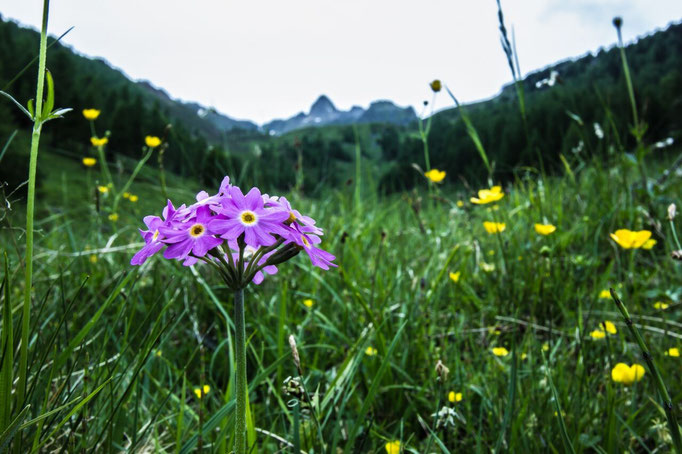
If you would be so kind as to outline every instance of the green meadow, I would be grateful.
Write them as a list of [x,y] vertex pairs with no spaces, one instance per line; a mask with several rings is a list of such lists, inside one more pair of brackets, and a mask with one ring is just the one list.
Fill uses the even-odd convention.
[[[174,134],[158,127],[125,138],[135,143],[135,153],[116,151],[117,129],[101,127],[113,113],[89,103],[61,106],[59,80],[46,73],[44,57],[29,65],[30,80],[38,82],[39,102],[16,99],[28,117],[17,129],[0,138],[0,165],[17,183],[2,185],[0,215],[1,283],[0,452],[263,453],[403,453],[505,452],[646,453],[680,452],[679,424],[682,396],[681,247],[678,236],[682,176],[679,122],[641,106],[636,66],[628,64],[622,42],[615,52],[619,81],[608,89],[622,109],[612,110],[608,101],[589,106],[589,117],[568,95],[554,99],[565,129],[550,134],[559,142],[569,136],[574,147],[547,152],[532,101],[550,106],[549,98],[527,94],[511,47],[507,48],[513,78],[506,107],[497,107],[517,127],[520,161],[485,128],[480,106],[460,106],[441,115],[420,117],[417,124],[391,132],[379,126],[359,126],[339,151],[343,159],[310,163],[301,153],[278,169],[251,152],[216,153],[181,171],[172,163]],[[245,192],[257,185],[263,193],[282,195],[324,230],[322,247],[336,256],[334,268],[320,270],[302,251],[262,282],[245,287],[246,451],[236,443],[240,322],[235,317],[235,292],[209,262],[188,267],[157,254],[138,267],[129,262],[146,243],[139,233],[146,215],[160,216],[166,202],[191,205],[200,190],[215,195],[225,174]],[[449,121],[468,148],[466,171],[459,175],[446,156]],[[241,147],[261,146],[265,152],[295,146],[291,135],[272,139],[248,136]],[[304,149],[319,140],[324,148],[347,130],[330,127],[304,133]],[[65,120],[80,130],[80,147],[55,143]],[[443,104],[456,102],[444,83],[424,87]],[[379,150],[394,134],[399,145],[393,160],[383,159]],[[46,35],[28,55],[48,54]],[[199,153],[188,140],[177,153]],[[3,97],[3,112],[21,108]],[[669,141],[651,131],[669,131]],[[666,94],[680,102],[680,92]],[[277,182],[267,180],[277,170]]]

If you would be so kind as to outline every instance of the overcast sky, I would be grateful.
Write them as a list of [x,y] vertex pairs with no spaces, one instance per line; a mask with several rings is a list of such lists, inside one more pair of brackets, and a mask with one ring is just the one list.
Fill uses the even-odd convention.
[[[260,123],[306,111],[320,94],[327,94],[339,109],[347,109],[354,105],[367,107],[372,100],[389,99],[402,106],[420,107],[423,100],[431,97],[428,82],[439,77],[464,102],[491,97],[511,78],[500,44],[495,0],[239,0],[52,0],[48,32],[58,35],[75,26],[63,41],[84,55],[102,57],[134,79],[144,79],[166,90],[172,97],[212,106],[232,117]],[[522,72],[526,73],[564,59],[613,45],[617,37],[610,20],[618,14],[624,18],[624,38],[629,41],[682,19],[682,0],[502,0],[507,28],[514,28]],[[41,17],[42,0],[0,0],[0,15],[38,28]],[[439,97],[437,108],[451,105],[444,95]]]

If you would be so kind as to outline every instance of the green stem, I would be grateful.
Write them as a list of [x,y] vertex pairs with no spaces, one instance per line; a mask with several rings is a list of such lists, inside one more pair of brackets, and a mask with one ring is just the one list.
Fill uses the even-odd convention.
[[130,177],[122,189],[116,194],[113,205],[113,213],[116,213],[117,211],[118,204],[123,193],[125,193],[129,188],[139,172],[144,165],[151,156],[154,149],[150,148],[147,153],[137,164]]
[[246,454],[246,403],[247,397],[246,366],[245,324],[243,288],[241,288],[234,292],[234,304],[235,314],[234,318],[235,332],[235,338],[236,386],[235,390],[236,400],[235,435],[235,454]]
[[33,238],[35,195],[35,186],[38,150],[42,124],[41,112],[42,108],[46,61],[48,13],[49,9],[49,0],[44,0],[40,45],[36,99],[36,104],[30,153],[28,187],[26,222],[26,257],[25,280],[21,338],[19,365],[19,379],[17,391],[17,404],[23,406],[27,382],[28,342],[30,326],[30,313],[33,266]]
[[679,428],[675,412],[675,407],[672,401],[661,376],[654,362],[651,354],[644,340],[632,320],[628,310],[611,287],[610,293],[617,306],[631,333],[636,340],[642,352],[644,358],[650,371],[654,377],[654,381],[662,401],[673,443],[676,453],[682,454],[682,439],[680,435]]
[[104,148],[105,147],[101,146],[96,147],[101,167],[108,184],[112,184],[112,189],[114,188],[113,183],[113,179],[109,170],[106,160],[104,152]]
[[671,218],[670,222],[671,230],[673,237],[678,249],[682,249],[682,247],[678,238],[677,235],[673,220]]

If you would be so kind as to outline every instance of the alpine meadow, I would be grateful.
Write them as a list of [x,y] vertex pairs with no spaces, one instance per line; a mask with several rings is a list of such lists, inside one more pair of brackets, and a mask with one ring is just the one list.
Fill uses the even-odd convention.
[[280,453],[313,454],[368,453],[682,453],[682,229],[682,21],[626,43],[622,36],[631,20],[625,12],[597,25],[613,36],[604,48],[526,74],[520,68],[524,55],[500,0],[492,1],[507,83],[496,96],[477,102],[462,102],[463,90],[438,73],[423,81],[418,107],[402,107],[384,99],[345,110],[322,94],[307,112],[262,124],[230,118],[214,108],[175,99],[149,82],[134,81],[102,59],[88,57],[64,43],[71,31],[49,29],[51,15],[66,5],[43,0],[39,31],[0,15],[0,453]]

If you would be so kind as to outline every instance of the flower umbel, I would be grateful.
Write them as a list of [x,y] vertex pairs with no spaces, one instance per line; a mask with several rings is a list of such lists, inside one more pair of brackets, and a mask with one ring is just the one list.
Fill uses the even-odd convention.
[[[326,269],[333,265],[334,256],[316,246],[321,242],[322,229],[315,226],[315,221],[293,209],[284,198],[280,199],[261,194],[257,188],[252,188],[245,196],[237,186],[231,186],[227,177],[221,183],[219,193],[211,197],[204,190],[197,194],[196,203],[190,206],[182,205],[176,209],[169,200],[163,212],[163,219],[156,216],[148,216],[143,219],[148,229],[139,231],[146,244],[131,260],[131,264],[140,265],[165,247],[164,258],[181,260],[185,266],[191,266],[201,260],[222,269],[221,275],[231,289],[244,288],[249,282],[260,283],[264,277],[264,273],[273,274],[277,272],[276,265],[292,258],[302,250],[306,251],[314,265]],[[134,202],[138,200],[138,196],[128,193],[128,200]]]

